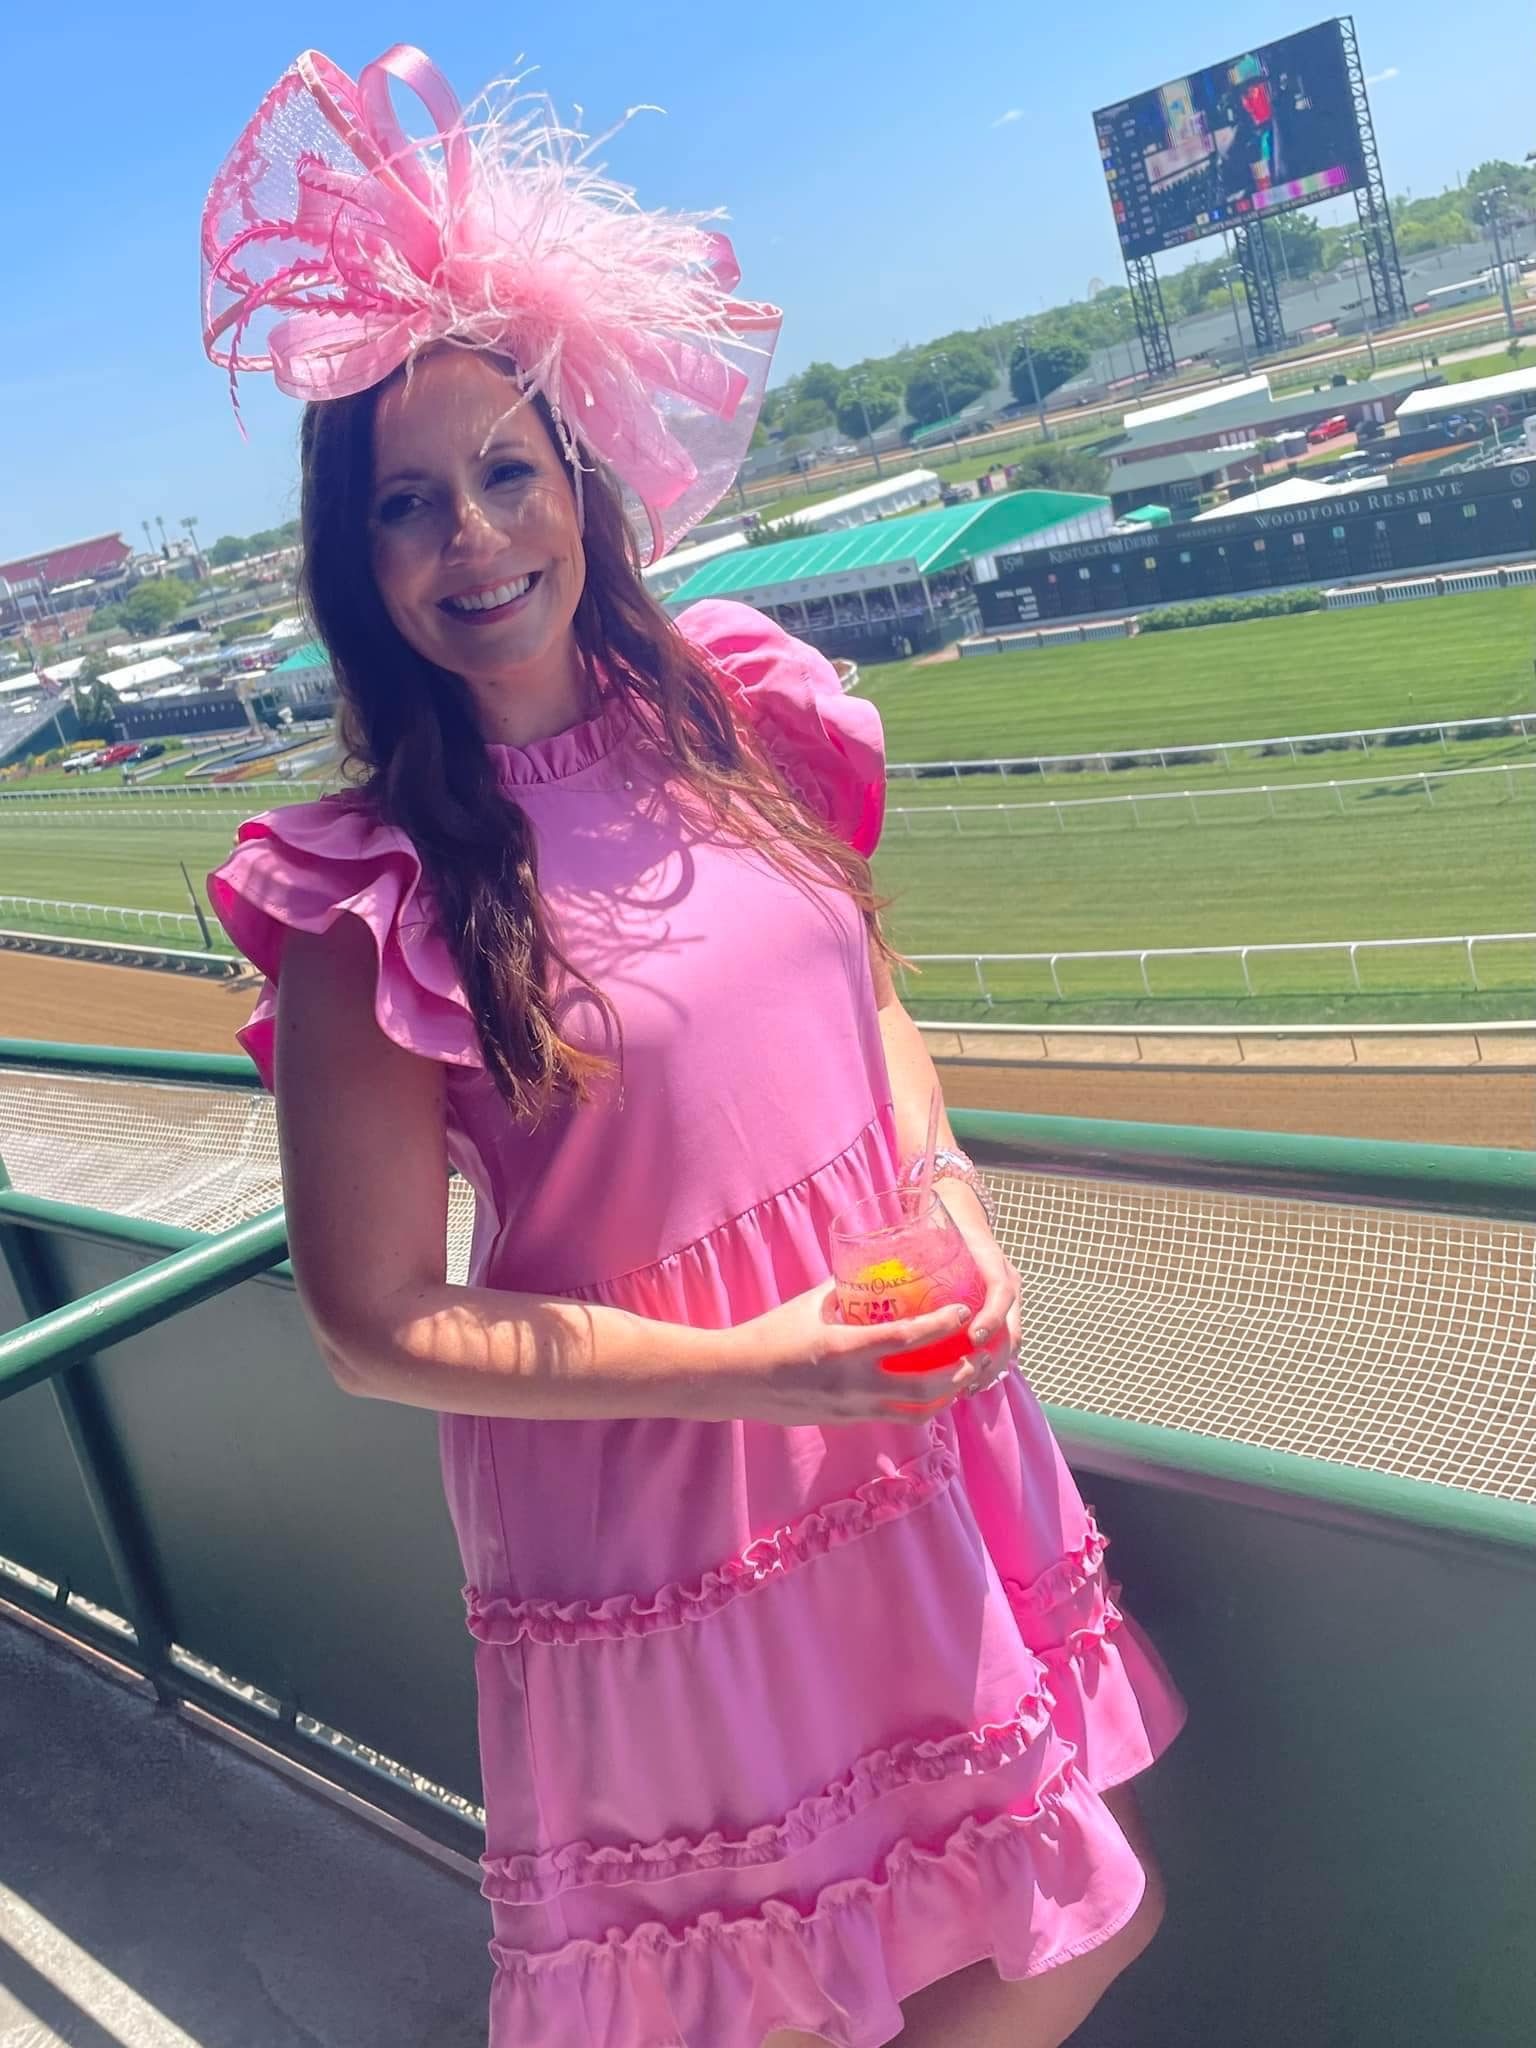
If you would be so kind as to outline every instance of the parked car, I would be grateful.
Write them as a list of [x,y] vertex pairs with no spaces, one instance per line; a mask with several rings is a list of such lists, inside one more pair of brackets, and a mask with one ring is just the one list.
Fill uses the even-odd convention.
[[1345,415],[1336,415],[1315,424],[1309,429],[1307,437],[1310,446],[1319,446],[1349,433],[1349,423]]
[[138,745],[134,741],[113,743],[101,751],[92,762],[92,768],[103,769],[124,764],[137,757]]
[[139,745],[133,758],[137,760],[147,760],[160,757],[167,751],[166,744],[157,740],[150,740]]
[[76,754],[65,760],[62,765],[64,773],[71,773],[87,771],[99,765],[102,750],[95,749],[90,751]]

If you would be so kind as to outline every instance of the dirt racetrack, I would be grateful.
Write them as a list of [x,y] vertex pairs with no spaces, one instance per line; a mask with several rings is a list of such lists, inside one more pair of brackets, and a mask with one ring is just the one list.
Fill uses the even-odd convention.
[[[958,1106],[1146,1122],[1165,1122],[1474,1145],[1536,1148],[1536,1076],[1517,1067],[1442,1066],[1430,1071],[1302,1071],[1052,1063],[1021,1065],[969,1061],[941,1064],[947,1095]],[[234,1036],[254,1002],[256,983],[199,981],[133,968],[98,966],[0,951],[0,1036],[208,1051],[235,1051]]]

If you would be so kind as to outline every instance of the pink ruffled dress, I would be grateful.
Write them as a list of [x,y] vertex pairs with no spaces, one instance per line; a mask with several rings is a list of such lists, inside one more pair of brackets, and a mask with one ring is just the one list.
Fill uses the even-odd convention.
[[[1183,1709],[1155,1654],[1115,1605],[1098,1531],[1028,1386],[1014,1377],[929,1424],[821,1428],[670,1420],[550,1422],[444,1415],[440,1448],[475,1646],[487,1829],[483,1884],[493,1918],[492,2048],[758,2048],[776,2028],[802,2028],[844,2048],[876,2048],[901,2030],[900,1999],[984,1957],[1011,1980],[1042,1972],[1105,1941],[1135,1912],[1144,1874],[1098,1794],[1144,1769],[1178,1730]],[[703,1328],[739,1323],[827,1279],[829,1220],[896,1169],[891,1101],[860,914],[839,892],[790,883],[759,856],[717,843],[673,799],[665,756],[613,705],[593,720],[528,748],[493,747],[501,782],[537,830],[541,880],[566,955],[605,992],[623,1024],[623,1085],[530,1131],[509,1117],[482,1069],[470,1014],[407,837],[325,799],[251,820],[209,888],[234,942],[274,981],[287,929],[323,931],[345,910],[364,920],[378,945],[377,1022],[391,1040],[447,1067],[451,1156],[478,1196],[471,1281],[593,1301]],[[880,830],[885,777],[877,712],[842,693],[826,660],[745,606],[712,601],[679,621],[790,780],[838,833],[869,854]],[[242,1040],[270,1082],[274,1000],[270,983]]]

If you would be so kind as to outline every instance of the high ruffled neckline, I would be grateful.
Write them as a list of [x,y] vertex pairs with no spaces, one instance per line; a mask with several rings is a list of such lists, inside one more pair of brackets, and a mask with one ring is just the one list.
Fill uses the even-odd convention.
[[489,742],[486,747],[502,785],[525,785],[564,781],[591,768],[612,754],[632,726],[631,715],[623,699],[615,693],[607,697],[593,717],[548,737],[523,746]]

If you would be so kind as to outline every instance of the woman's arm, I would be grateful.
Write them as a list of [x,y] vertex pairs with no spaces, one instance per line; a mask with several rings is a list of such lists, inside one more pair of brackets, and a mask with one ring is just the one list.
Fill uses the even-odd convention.
[[[831,1423],[914,1417],[892,1401],[880,1357],[948,1335],[960,1317],[948,1309],[874,1332],[845,1328],[830,1315],[831,1288],[820,1289],[731,1331],[714,1331],[652,1321],[615,1308],[446,1282],[444,1253],[448,1184],[443,1067],[399,1048],[379,1030],[372,1008],[377,963],[370,934],[359,920],[345,915],[324,935],[289,933],[282,963],[276,1026],[276,1094],[292,1259],[302,1302],[332,1377],[347,1392],[446,1412],[562,1419],[656,1416]],[[900,1377],[905,1402],[941,1406],[959,1390],[953,1371]]]
[[[887,960],[872,946],[871,958],[879,1020],[893,1100],[899,1157],[903,1163],[916,1159],[925,1145],[932,1094],[940,1085],[937,1072],[922,1036],[900,1000]],[[966,1240],[987,1285],[987,1296],[971,1327],[979,1347],[991,1345],[1000,1358],[1013,1355],[1019,1342],[1018,1278],[996,1240],[978,1195],[961,1181],[945,1178],[934,1185]],[[941,1096],[939,1146],[954,1149],[956,1142]]]

